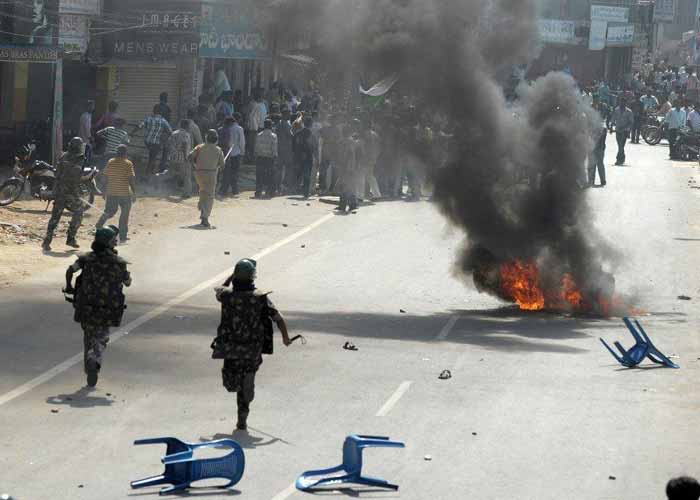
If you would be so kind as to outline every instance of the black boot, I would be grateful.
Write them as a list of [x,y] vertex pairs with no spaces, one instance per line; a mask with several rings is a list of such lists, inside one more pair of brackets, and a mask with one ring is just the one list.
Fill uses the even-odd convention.
[[98,376],[100,368],[99,364],[92,362],[88,362],[86,371],[87,375],[87,384],[90,388],[95,387],[98,381]]
[[74,248],[80,248],[80,246],[77,242],[75,238],[68,238],[66,242],[66,245],[71,247]]
[[45,239],[44,238],[42,245],[42,250],[45,252],[50,252],[51,250],[51,245],[50,247],[51,240]]

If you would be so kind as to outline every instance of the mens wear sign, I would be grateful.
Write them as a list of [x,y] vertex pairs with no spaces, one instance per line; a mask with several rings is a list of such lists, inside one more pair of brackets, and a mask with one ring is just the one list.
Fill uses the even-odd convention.
[[232,0],[225,3],[202,3],[202,14],[200,30],[199,56],[204,57],[234,59],[268,59],[272,57],[272,49],[268,39],[262,28],[262,23],[258,17],[260,9],[256,9],[254,0]]
[[619,7],[603,5],[591,5],[591,21],[603,21],[610,22],[627,23],[629,19],[629,8],[625,7]]
[[538,28],[540,40],[545,43],[562,44],[576,44],[575,27],[575,23],[572,21],[568,21],[545,19],[540,19],[538,22]]

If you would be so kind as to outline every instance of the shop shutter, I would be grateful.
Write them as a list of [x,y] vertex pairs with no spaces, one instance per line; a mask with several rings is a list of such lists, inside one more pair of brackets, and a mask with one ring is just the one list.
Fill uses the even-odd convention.
[[180,81],[177,66],[143,65],[145,66],[122,66],[118,68],[119,82],[117,97],[119,104],[119,112],[127,122],[129,128],[133,125],[140,123],[144,118],[152,113],[153,106],[159,102],[159,95],[163,92],[168,92],[169,96],[168,103],[172,110],[172,125],[176,127],[178,118],[178,107],[180,100]]

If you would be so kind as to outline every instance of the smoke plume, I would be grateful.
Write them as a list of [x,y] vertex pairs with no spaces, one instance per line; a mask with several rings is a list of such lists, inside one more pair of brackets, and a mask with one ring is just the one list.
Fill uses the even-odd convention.
[[275,9],[283,14],[282,26],[290,30],[311,28],[322,41],[323,54],[322,66],[353,68],[364,74],[382,76],[399,73],[401,93],[409,96],[423,111],[447,117],[454,134],[446,164],[428,166],[427,172],[434,186],[434,199],[446,217],[465,232],[465,243],[457,266],[462,274],[473,277],[478,288],[515,302],[515,298],[501,287],[503,265],[519,262],[536,267],[541,288],[557,295],[574,282],[591,303],[602,290],[611,294],[612,277],[601,269],[613,253],[597,234],[585,190],[581,189],[586,157],[592,146],[591,133],[602,126],[598,114],[583,102],[572,78],[562,73],[552,73],[520,89],[516,104],[507,103],[495,75],[515,64],[527,63],[538,54],[534,0],[275,0]]

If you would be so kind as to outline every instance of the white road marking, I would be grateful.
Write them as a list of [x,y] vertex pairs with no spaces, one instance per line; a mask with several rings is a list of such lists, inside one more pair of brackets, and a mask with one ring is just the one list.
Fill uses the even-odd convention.
[[293,493],[297,491],[295,483],[293,483],[284,490],[275,495],[271,500],[284,500],[291,496]]
[[403,381],[396,390],[376,414],[377,417],[381,417],[386,416],[400,399],[408,390],[412,383],[412,381]]
[[[178,296],[158,306],[132,321],[110,335],[110,342],[114,342],[123,336],[128,334],[133,330],[158,317],[172,308],[184,302],[193,296],[213,286],[217,285],[230,276],[231,272],[230,268],[184,292]],[[83,353],[80,352],[34,378],[12,390],[0,396],[0,406],[5,404],[59,375],[83,360]],[[328,214],[300,230],[262,250],[250,258],[254,260],[259,260],[316,228],[334,217],[334,214]]]
[[459,318],[458,316],[453,316],[449,318],[449,319],[435,338],[435,339],[440,341],[446,339]]

